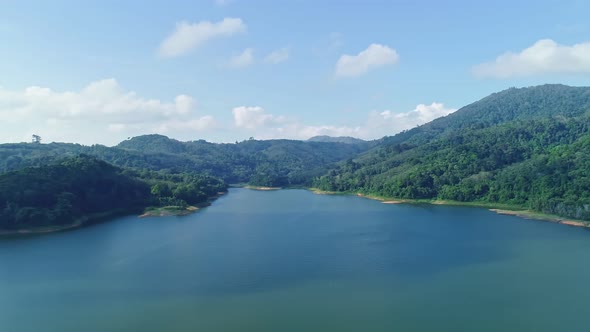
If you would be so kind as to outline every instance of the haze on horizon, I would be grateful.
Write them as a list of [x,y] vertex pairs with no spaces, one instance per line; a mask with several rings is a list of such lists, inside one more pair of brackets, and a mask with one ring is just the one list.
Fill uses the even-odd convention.
[[140,2],[94,1],[73,2],[64,0],[48,2],[10,0],[3,3],[0,19],[0,38],[5,43],[0,57],[0,143],[29,141],[31,134],[39,134],[47,142],[55,141],[113,145],[131,136],[157,133],[181,140],[205,139],[216,142],[230,142],[254,137],[258,139],[281,138],[304,139],[317,135],[346,136],[371,139],[394,134],[448,114],[491,93],[508,88],[550,83],[587,86],[590,73],[590,25],[587,19],[590,3],[577,0],[476,3],[468,1],[354,1],[334,3],[225,0]]

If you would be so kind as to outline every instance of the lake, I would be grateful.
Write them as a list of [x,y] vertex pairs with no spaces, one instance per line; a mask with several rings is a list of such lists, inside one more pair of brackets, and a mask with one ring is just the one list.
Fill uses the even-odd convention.
[[415,331],[588,331],[590,308],[590,232],[584,229],[499,215],[479,208],[421,205],[389,205],[359,197],[316,195],[304,190],[259,191],[233,188],[211,206],[190,216],[141,219],[131,216],[73,231],[33,237],[0,240],[0,332],[41,331]]

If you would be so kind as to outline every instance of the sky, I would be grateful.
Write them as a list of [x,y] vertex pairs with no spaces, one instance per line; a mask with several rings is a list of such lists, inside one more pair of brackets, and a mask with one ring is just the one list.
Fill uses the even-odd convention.
[[590,0],[491,1],[279,0],[125,1],[62,1],[0,0],[0,143],[30,141],[32,133],[40,135],[44,142],[67,142],[112,145],[134,136],[157,133],[185,141],[204,139],[215,142],[278,138],[305,139],[317,135],[344,136],[374,139],[409,129],[450,113],[495,92],[512,87],[523,87],[549,83],[590,86]]

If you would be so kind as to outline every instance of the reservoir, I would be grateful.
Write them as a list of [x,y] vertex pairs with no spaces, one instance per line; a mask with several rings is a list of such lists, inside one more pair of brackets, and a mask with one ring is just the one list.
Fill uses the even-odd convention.
[[0,239],[0,332],[74,331],[355,331],[588,331],[587,317],[590,313],[590,232],[585,229],[500,215],[478,208],[425,205],[392,205],[357,197],[318,195],[302,190],[258,191],[232,188],[229,193],[198,213],[182,217],[142,218],[130,216],[73,231],[31,237]]

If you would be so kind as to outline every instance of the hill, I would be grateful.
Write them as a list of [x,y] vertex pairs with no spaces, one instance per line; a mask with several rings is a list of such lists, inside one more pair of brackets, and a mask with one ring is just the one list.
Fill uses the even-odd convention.
[[324,135],[319,135],[321,136],[315,136],[308,139],[308,141],[315,142],[334,142],[350,144],[366,144],[369,142],[357,138],[346,136],[333,137]]
[[[394,198],[457,201],[509,205],[573,218],[590,220],[590,88],[559,85],[545,85],[520,89],[512,88],[496,93],[464,107],[454,113],[397,135],[369,142],[338,138],[317,137],[308,141],[286,140],[249,140],[228,144],[211,143],[202,140],[183,142],[160,135],[145,135],[126,140],[115,147],[85,146],[63,143],[41,144],[0,144],[0,172],[9,172],[3,179],[6,188],[19,189],[8,185],[12,183],[25,183],[28,175],[33,179],[39,176],[36,172],[84,154],[120,167],[117,172],[148,185],[150,192],[149,199],[159,205],[190,204],[192,200],[200,200],[226,185],[219,178],[228,183],[246,183],[262,186],[313,186],[324,190],[361,193]],[[40,206],[50,219],[58,199],[54,196]],[[13,213],[9,206],[12,201],[6,192],[4,213]],[[55,192],[72,192],[61,188],[57,188]]]
[[140,172],[125,170],[87,155],[80,155],[38,167],[28,167],[0,175],[0,231],[29,229],[43,227],[68,226],[78,226],[93,220],[119,214],[127,214],[139,212],[150,206],[163,206],[167,205],[184,206],[201,202],[227,188],[221,181],[208,177],[188,174],[172,175],[144,170]]
[[87,154],[121,167],[159,171],[165,170],[171,173],[196,173],[218,177],[229,183],[248,183],[253,185],[272,186],[310,185],[313,178],[326,172],[329,166],[337,162],[351,158],[366,150],[368,146],[361,144],[350,144],[335,142],[309,142],[293,140],[250,140],[229,144],[210,143],[203,140],[182,142],[160,135],[144,135],[124,141],[115,147],[107,147],[99,145],[85,146],[64,143],[36,144],[25,143],[0,145],[0,172],[14,170],[29,166],[41,166],[64,157],[72,157],[82,153]]
[[464,202],[500,203],[573,218],[590,220],[590,143],[590,88],[570,87],[559,85],[546,85],[529,88],[509,89],[492,95],[467,106],[448,116],[391,137],[384,138],[379,146],[360,156],[342,163],[314,181],[314,186],[324,190],[357,192],[395,198],[452,200]]
[[550,118],[555,116],[570,117],[580,116],[590,110],[590,87],[573,87],[556,84],[548,84],[539,86],[524,88],[512,88],[492,94],[478,101],[464,107],[449,115],[434,120],[426,124],[383,139],[383,145],[402,144],[423,144],[444,134],[467,128],[483,128],[517,120],[524,121],[534,119]]

